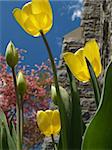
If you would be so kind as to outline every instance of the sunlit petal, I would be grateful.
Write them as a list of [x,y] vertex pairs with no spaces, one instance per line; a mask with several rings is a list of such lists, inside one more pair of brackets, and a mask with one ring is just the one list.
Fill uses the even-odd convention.
[[60,131],[61,127],[60,122],[60,118],[59,111],[57,110],[48,110],[44,111],[38,111],[37,114],[37,123],[41,132],[45,135],[47,136],[51,136],[53,134],[58,134]]
[[102,69],[101,60],[100,56],[99,47],[96,41],[94,40],[96,39],[93,39],[89,41],[85,44],[84,48],[79,49],[78,51],[73,54],[74,53],[68,52],[67,52],[63,54],[65,62],[71,71],[74,76],[80,81],[86,82],[90,80],[90,76],[86,62],[86,59],[84,58],[87,58],[89,62],[90,62],[97,77],[101,74]]
[[84,49],[84,54],[86,58],[87,56],[87,58],[91,64],[96,74],[96,76],[98,76],[102,73],[101,72],[102,69],[100,56],[99,47],[95,39],[92,39],[86,43]]
[[22,10],[18,9],[19,8],[14,9],[13,14],[16,20],[24,30],[28,33],[33,36],[35,36],[35,37],[40,35],[40,30],[42,30],[44,34],[48,32],[51,28],[53,24],[53,19],[52,8],[51,8],[49,0],[34,0],[31,2],[29,2],[25,4],[22,8]]
[[27,19],[28,18],[27,14],[18,8],[16,8],[13,10],[13,14],[17,22],[24,28],[24,23]]
[[32,2],[29,2],[25,4],[22,8],[22,9],[27,15],[31,15],[32,13],[32,7],[31,6]]
[[60,132],[61,128],[60,115],[58,110],[54,110],[53,112],[52,119],[53,133],[54,134],[58,134]]
[[40,26],[36,19],[34,15],[29,15],[29,16],[24,24],[24,26],[28,33],[35,36],[39,34],[41,33],[39,33],[40,27]]
[[37,121],[40,131],[47,136],[50,135],[51,135],[52,132],[51,132],[50,128],[51,124],[51,120],[50,119],[46,113],[47,112],[42,111],[38,111],[37,116]]
[[63,55],[65,62],[73,74],[78,80],[83,81],[88,81],[89,75],[89,74],[85,60],[83,54],[83,49],[79,49],[76,53],[72,54],[74,53],[68,52],[64,53]]
[[95,39],[92,39],[90,40],[85,44],[84,49],[84,55],[86,56],[88,60],[93,61],[95,57],[99,59],[100,57],[99,51],[99,47],[98,44],[97,44]]
[[32,0],[32,10],[33,14],[39,14],[43,13],[48,14],[51,19],[52,19],[52,8],[51,8],[49,0],[37,0],[39,1],[35,0]]

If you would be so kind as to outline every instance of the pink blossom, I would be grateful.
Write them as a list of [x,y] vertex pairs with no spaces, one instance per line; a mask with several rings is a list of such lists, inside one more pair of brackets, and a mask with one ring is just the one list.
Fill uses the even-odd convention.
[[[43,61],[42,65],[35,64],[33,69],[32,67],[31,69],[30,65],[22,65],[22,62],[24,58],[24,53],[26,53],[26,51],[18,49],[20,59],[19,64],[16,69],[17,71],[22,70],[26,76],[27,86],[27,90],[25,95],[24,96],[23,107],[24,105],[24,121],[25,119],[24,126],[24,144],[28,145],[26,146],[31,146],[36,143],[38,142],[38,141],[42,136],[40,133],[39,129],[37,128],[36,119],[35,121],[36,112],[41,109],[45,110],[49,108],[50,90],[50,86],[52,83],[53,82],[52,77],[52,72],[50,68],[50,63],[47,61],[45,64]],[[13,81],[12,74],[5,61],[5,59],[1,54],[0,56],[0,108],[2,108],[7,115],[7,117],[9,117],[11,113],[10,111],[13,110],[15,110],[16,106],[16,99],[14,86]],[[14,122],[16,122],[16,115],[14,118]]]

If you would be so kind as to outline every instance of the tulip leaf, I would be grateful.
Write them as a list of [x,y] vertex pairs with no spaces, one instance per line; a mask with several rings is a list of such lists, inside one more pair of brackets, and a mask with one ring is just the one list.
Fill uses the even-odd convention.
[[0,150],[9,150],[7,138],[7,135],[5,127],[4,122],[1,122],[1,126],[0,139]]
[[105,75],[105,79],[102,92],[101,98],[100,102],[99,107],[94,117],[87,128],[86,132],[85,133],[83,142],[82,146],[82,150],[92,150],[90,149],[99,150],[97,149],[106,150],[111,150],[112,148],[112,62],[111,62],[108,67]]
[[[57,94],[55,86],[52,85],[51,88],[51,97],[55,105],[58,105],[61,112],[60,113],[60,118],[61,118],[65,119],[63,121],[65,127],[67,127],[63,129],[65,130],[61,130],[60,138],[59,140],[58,149],[62,149],[63,145],[64,145],[68,146],[66,145],[67,143],[65,142],[69,140],[67,138],[68,136],[68,129],[70,128],[68,128],[70,120],[69,121],[70,116],[69,118],[70,112],[70,100],[69,96],[67,92],[63,87],[59,86],[59,91],[61,96],[61,100],[58,98],[58,94]],[[63,144],[63,138],[65,141],[64,143],[66,144]],[[64,135],[67,135],[65,136],[63,136],[63,135],[64,132]],[[61,123],[62,125],[62,122]],[[64,148],[65,150],[65,147]]]
[[0,122],[2,122],[2,124],[3,124],[6,131],[7,141],[9,149],[10,150],[16,150],[16,146],[11,136],[10,131],[8,126],[6,117],[3,111],[1,109],[0,112]]
[[92,66],[86,57],[86,61],[90,75],[91,79],[91,81],[94,91],[96,104],[98,108],[98,106],[100,101],[101,95],[99,85],[95,74]]
[[[57,95],[57,104],[59,108],[60,112],[61,124],[63,128],[61,130],[60,135],[59,146],[58,144],[59,149],[68,149],[68,130],[69,124],[68,126],[69,122],[68,119],[68,115],[69,109],[67,112],[67,108],[69,108],[67,104],[69,102],[65,103],[62,94],[61,97],[61,101],[58,97]],[[66,98],[65,100],[69,101],[67,100],[70,100]]]
[[58,100],[58,106],[60,111],[60,115],[62,128],[60,133],[61,135],[60,134],[62,145],[62,149],[68,149],[68,135],[67,131],[68,127],[67,115],[66,112],[65,107],[62,101],[59,102]]
[[14,124],[12,120],[10,120],[9,128],[11,136],[16,146],[16,138],[17,136]]
[[76,85],[75,80],[72,75],[68,67],[66,65],[67,69],[68,75],[70,83],[71,93],[71,111],[72,109],[71,114],[71,123],[70,127],[69,140],[70,141],[69,144],[69,149],[79,149],[81,148],[82,136],[84,132],[85,128],[84,121],[83,123],[81,115],[80,102],[79,93],[78,93]]
[[57,147],[58,150],[62,150],[62,139],[60,134],[59,141]]

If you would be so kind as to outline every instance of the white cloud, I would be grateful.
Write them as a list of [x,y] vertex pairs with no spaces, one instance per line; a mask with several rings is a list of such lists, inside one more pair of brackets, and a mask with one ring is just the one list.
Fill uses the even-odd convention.
[[78,10],[74,11],[71,17],[71,20],[74,21],[75,21],[75,20],[77,17],[81,17],[81,10]]
[[81,3],[84,1],[82,0],[77,0]]
[[83,4],[82,6],[83,0],[70,0],[68,4],[68,0],[67,1],[65,0],[65,2],[63,2],[63,6],[60,11],[60,15],[62,16],[65,15],[69,16],[71,21],[76,21],[74,20],[78,17],[81,17],[82,9]]
[[78,17],[81,17],[82,11],[82,7],[83,5],[82,4],[83,0],[77,0],[74,2],[70,3],[70,5],[68,5],[68,12],[71,17],[71,21],[76,21],[74,20]]

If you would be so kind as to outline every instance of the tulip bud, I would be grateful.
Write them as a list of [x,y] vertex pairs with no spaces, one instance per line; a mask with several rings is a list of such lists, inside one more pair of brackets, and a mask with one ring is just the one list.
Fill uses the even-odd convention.
[[18,53],[13,43],[10,41],[8,45],[7,45],[5,57],[6,57],[6,61],[8,65],[12,68],[16,66],[14,65],[17,65],[18,61]]
[[[59,86],[59,88],[62,100],[64,104],[66,111],[68,112],[70,108],[70,100],[69,96],[67,92],[63,87]],[[58,100],[59,100],[57,95],[55,86],[52,85],[51,88],[51,97],[54,102],[54,104],[58,105]]]
[[18,74],[17,81],[17,85],[18,91],[21,96],[23,96],[26,91],[27,87],[25,78],[22,72],[20,71]]

